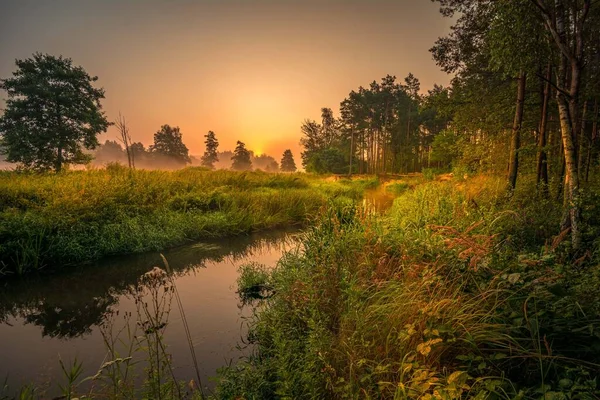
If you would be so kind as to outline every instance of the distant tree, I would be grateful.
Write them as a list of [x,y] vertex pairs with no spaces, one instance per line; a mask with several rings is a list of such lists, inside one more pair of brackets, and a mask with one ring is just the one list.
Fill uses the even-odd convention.
[[127,157],[129,169],[135,169],[135,158],[133,153],[131,150],[132,141],[131,138],[125,117],[119,113],[119,118],[114,123],[114,124],[119,132],[119,139],[125,147],[125,150]]
[[207,135],[205,135],[206,140],[205,141],[206,149],[202,157],[201,161],[201,165],[209,168],[214,169],[214,163],[219,161],[217,150],[219,144],[213,131],[209,131]]
[[281,161],[280,166],[281,164],[281,171],[286,172],[294,172],[297,170],[293,156],[293,155],[290,149],[288,149],[284,151]]
[[182,141],[182,135],[179,127],[172,127],[168,125],[163,125],[159,131],[154,134],[154,144],[149,147],[150,152],[165,156],[180,164],[184,165],[191,162],[188,149]]
[[141,142],[135,142],[130,145],[130,152],[131,150],[133,156],[136,158],[142,157],[146,152],[146,150],[144,146]]
[[32,58],[16,61],[17,70],[11,78],[0,80],[0,88],[6,90],[8,94],[5,111],[0,120],[0,129],[1,145],[8,161],[20,163],[26,168],[43,171],[53,169],[59,173],[64,164],[82,164],[91,161],[91,155],[83,153],[83,149],[93,149],[98,145],[97,134],[106,131],[110,124],[103,113],[100,100],[104,98],[104,89],[92,86],[98,77],[88,75],[82,67],[74,66],[71,59],[52,56],[47,54],[35,53]]
[[274,160],[272,160],[266,165],[265,170],[267,172],[276,173],[274,172],[279,172],[279,164]]
[[244,143],[238,140],[233,156],[230,158],[233,162],[231,167],[233,170],[244,171],[252,170],[251,153],[246,148]]

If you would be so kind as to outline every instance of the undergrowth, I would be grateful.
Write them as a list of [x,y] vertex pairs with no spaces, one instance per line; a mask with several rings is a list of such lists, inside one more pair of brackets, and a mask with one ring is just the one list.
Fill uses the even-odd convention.
[[[318,224],[306,231],[300,251],[288,253],[268,275],[255,266],[243,271],[239,283],[242,291],[247,282],[267,281],[273,291],[256,311],[249,327],[249,340],[256,345],[254,353],[245,360],[221,371],[218,393],[220,398],[253,399],[283,398],[306,399],[336,398],[397,399],[592,399],[600,397],[600,275],[597,230],[600,225],[593,200],[586,207],[586,251],[572,253],[566,232],[558,233],[560,205],[537,194],[527,180],[512,196],[507,196],[503,179],[479,176],[448,181],[424,183],[398,197],[386,218],[368,215],[350,206],[327,208]],[[596,199],[596,189],[587,187],[585,195]]]

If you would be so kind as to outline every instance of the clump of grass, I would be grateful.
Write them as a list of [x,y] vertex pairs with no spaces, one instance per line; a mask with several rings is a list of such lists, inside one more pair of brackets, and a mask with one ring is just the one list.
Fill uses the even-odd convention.
[[386,192],[396,195],[399,195],[403,193],[409,189],[409,185],[407,183],[403,182],[396,182],[386,185],[385,188]]
[[246,303],[256,299],[264,299],[271,295],[272,287],[269,281],[269,272],[263,264],[252,262],[241,266],[239,270],[239,276],[237,281],[238,287],[238,293],[242,301]]

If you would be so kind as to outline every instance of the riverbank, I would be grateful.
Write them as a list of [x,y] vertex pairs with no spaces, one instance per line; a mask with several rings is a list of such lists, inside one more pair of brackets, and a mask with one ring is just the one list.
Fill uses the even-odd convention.
[[572,252],[567,233],[557,231],[560,220],[560,202],[535,193],[535,185],[522,176],[523,185],[511,196],[507,196],[505,179],[484,176],[423,183],[410,190],[402,190],[386,218],[362,214],[351,207],[329,208],[319,223],[305,233],[302,253],[287,254],[273,271],[256,266],[248,266],[240,278],[241,290],[245,282],[268,287],[272,296],[257,310],[249,328],[249,340],[257,346],[254,355],[222,372],[217,398],[378,398],[382,399],[541,398],[597,398],[600,394],[597,379],[600,374],[600,263],[598,185],[591,185],[584,190],[584,250]]
[[259,172],[210,171],[199,168],[188,168],[176,171],[129,170],[119,166],[110,166],[105,169],[66,172],[59,174],[26,174],[11,172],[0,172],[0,276],[19,275],[35,271],[50,271],[112,255],[156,251],[202,239],[232,236],[262,230],[288,226],[305,226],[327,203],[343,203],[360,198],[365,189],[378,185],[377,179],[343,180],[331,182],[304,174],[270,174]]

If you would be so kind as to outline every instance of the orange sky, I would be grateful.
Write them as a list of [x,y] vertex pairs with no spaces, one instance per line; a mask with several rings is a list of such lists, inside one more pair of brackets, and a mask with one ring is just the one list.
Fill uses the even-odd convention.
[[[437,38],[448,31],[451,21],[440,17],[437,5],[427,0],[266,1],[192,0],[169,1],[147,0],[53,0],[0,0],[0,77],[8,77],[15,68],[13,59],[27,57],[37,51],[70,57],[90,73],[99,77],[98,84],[106,89],[106,98],[103,104],[109,119],[114,120],[120,111],[127,117],[133,139],[149,145],[161,124],[179,125],[191,154],[196,155],[204,152],[203,135],[212,129],[221,143],[220,150],[231,150],[239,139],[257,153],[267,153],[279,159],[284,149],[291,148],[299,163],[300,123],[306,118],[319,119],[321,106],[332,107],[336,113],[340,102],[353,89],[389,74],[402,78],[412,71],[421,81],[423,91],[431,88],[434,83],[447,84],[450,78],[436,67],[428,50]],[[100,141],[116,138],[113,129],[100,136]]]

